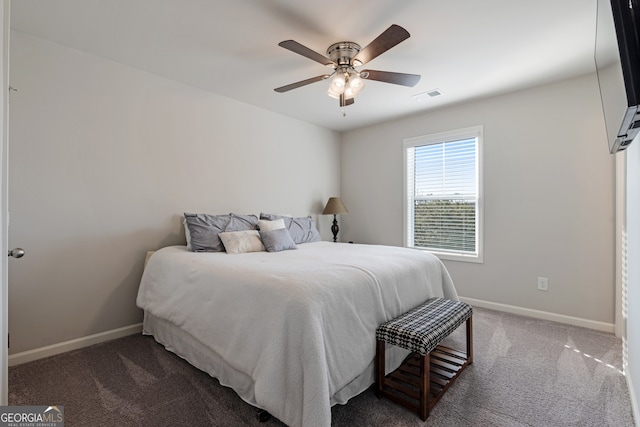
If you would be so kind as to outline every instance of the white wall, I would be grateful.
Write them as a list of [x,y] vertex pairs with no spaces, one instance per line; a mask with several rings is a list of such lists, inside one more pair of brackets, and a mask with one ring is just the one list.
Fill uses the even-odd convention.
[[[613,331],[615,284],[614,260],[614,158],[608,152],[599,93],[595,74],[528,90],[455,106],[343,134],[342,159],[342,198],[351,213],[341,217],[342,239],[366,243],[403,245],[402,225],[403,139],[477,125],[484,125],[484,264],[446,261],[460,296],[605,323]],[[536,289],[538,276],[549,277],[549,292],[543,292]]]
[[[141,322],[141,311],[136,308],[135,299],[146,251],[173,244],[185,244],[181,220],[182,212],[235,213],[285,212],[296,215],[319,214],[328,197],[340,194],[340,137],[336,133],[13,31],[11,43],[11,85],[20,91],[11,95],[10,114],[10,246],[24,246],[28,255],[11,263],[9,274],[10,290],[9,330],[12,354]],[[315,220],[324,238],[330,239],[330,222],[325,216]]]
[[626,150],[627,172],[626,222],[627,260],[627,293],[626,328],[628,367],[627,375],[630,386],[631,396],[637,425],[640,425],[638,418],[640,414],[640,404],[638,390],[640,383],[640,313],[638,309],[640,305],[640,265],[638,261],[640,257],[640,142],[638,137]]

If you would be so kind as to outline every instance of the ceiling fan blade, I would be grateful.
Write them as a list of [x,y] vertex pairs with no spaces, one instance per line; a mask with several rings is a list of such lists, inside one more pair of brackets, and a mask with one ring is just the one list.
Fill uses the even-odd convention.
[[322,64],[326,66],[332,65],[336,65],[332,60],[321,54],[312,50],[301,44],[293,40],[287,40],[279,43],[279,47],[280,46],[293,52],[299,54]]
[[[352,64],[357,65],[363,65],[410,37],[410,34],[403,28],[395,24],[392,25],[356,55],[352,60]],[[357,60],[360,64],[354,64]]]
[[340,93],[339,101],[340,107],[343,107],[354,104],[355,100],[355,98],[346,98],[344,94],[345,93],[341,94]]
[[[420,75],[400,73],[390,72],[386,71],[372,70],[364,70],[360,72],[360,76],[368,80],[372,80],[406,86],[411,87],[415,86],[419,81],[421,77]],[[368,75],[364,74],[368,72]]]
[[326,73],[325,75],[318,76],[301,81],[273,89],[277,92],[281,93],[307,85],[313,83],[323,80],[329,77]]

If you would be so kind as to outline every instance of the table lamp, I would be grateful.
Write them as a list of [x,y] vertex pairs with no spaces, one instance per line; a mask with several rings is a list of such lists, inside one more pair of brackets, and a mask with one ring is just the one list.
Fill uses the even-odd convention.
[[336,242],[337,240],[337,235],[339,231],[339,228],[336,216],[338,214],[347,214],[348,212],[342,201],[339,197],[330,197],[322,213],[324,215],[333,214],[334,217],[332,227],[331,225],[331,230],[333,234],[333,241]]

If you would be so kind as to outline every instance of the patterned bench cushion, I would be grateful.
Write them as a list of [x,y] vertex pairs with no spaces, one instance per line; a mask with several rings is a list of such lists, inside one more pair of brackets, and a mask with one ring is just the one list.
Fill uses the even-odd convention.
[[429,353],[446,337],[456,329],[472,315],[472,308],[464,302],[435,297],[417,307],[392,320],[386,322],[378,327],[376,331],[376,339],[425,355]]

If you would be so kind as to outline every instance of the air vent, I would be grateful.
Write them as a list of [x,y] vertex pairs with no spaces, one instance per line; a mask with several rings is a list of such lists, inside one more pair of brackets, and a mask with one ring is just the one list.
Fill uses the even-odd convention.
[[413,95],[412,97],[416,100],[419,101],[425,101],[429,99],[429,98],[433,98],[442,95],[442,92],[438,89],[435,89]]

